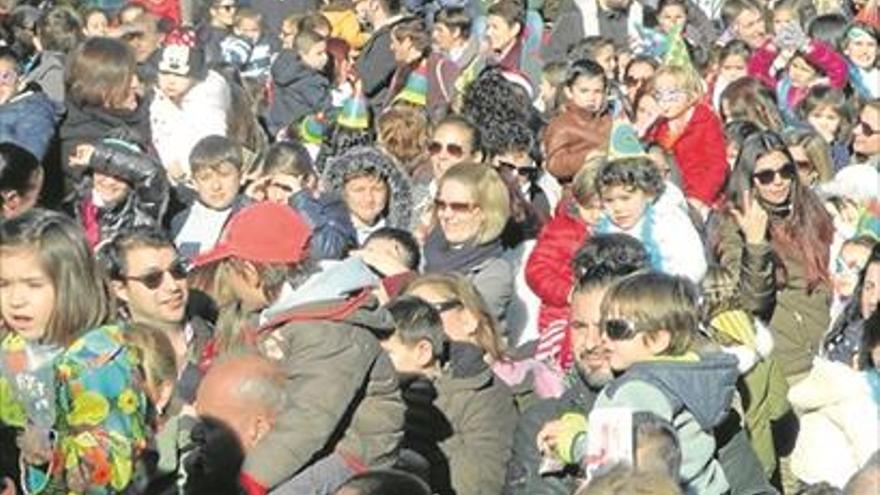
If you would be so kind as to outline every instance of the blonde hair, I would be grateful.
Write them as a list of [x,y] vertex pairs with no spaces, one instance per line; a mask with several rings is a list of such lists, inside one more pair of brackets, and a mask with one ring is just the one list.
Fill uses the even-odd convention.
[[603,153],[588,158],[583,166],[574,177],[572,181],[572,194],[574,198],[580,206],[587,207],[592,199],[598,195],[596,188],[596,179],[600,170],[606,162],[606,157]]
[[475,339],[478,346],[495,361],[504,360],[505,358],[503,342],[498,321],[489,309],[485,301],[471,281],[463,275],[457,274],[430,274],[420,276],[409,283],[403,291],[407,294],[411,294],[419,288],[426,287],[438,293],[440,297],[449,300],[458,300],[465,310],[469,311],[478,321]]
[[470,189],[475,203],[480,209],[483,215],[483,222],[477,237],[477,241],[482,244],[498,239],[510,216],[510,199],[508,189],[495,170],[486,165],[465,162],[452,166],[440,179],[438,185],[438,192],[446,182],[453,181]]
[[660,354],[674,356],[683,354],[693,349],[700,320],[698,310],[696,290],[692,283],[682,277],[656,272],[637,272],[613,283],[606,294],[601,305],[602,320],[612,317],[624,319],[634,325],[637,332],[647,334],[648,339],[654,339],[661,330],[670,333],[669,347]]
[[165,383],[175,383],[177,376],[177,365],[176,354],[170,341],[165,333],[153,327],[140,323],[133,323],[125,330],[125,337],[131,348],[137,356],[147,386],[155,390]]
[[705,90],[703,81],[698,74],[693,68],[676,65],[663,65],[656,71],[652,77],[652,84],[656,87],[656,82],[660,77],[667,76],[674,78],[678,86],[685,91],[690,97],[692,103],[697,100],[703,95]]
[[739,310],[743,308],[742,297],[739,287],[739,281],[732,271],[725,267],[716,265],[709,268],[701,284],[703,321],[707,321],[724,312],[732,310]]
[[380,146],[395,158],[409,171],[413,161],[423,155],[427,147],[429,139],[429,123],[426,115],[422,110],[414,107],[394,106],[382,113],[379,117],[377,123],[377,141]]

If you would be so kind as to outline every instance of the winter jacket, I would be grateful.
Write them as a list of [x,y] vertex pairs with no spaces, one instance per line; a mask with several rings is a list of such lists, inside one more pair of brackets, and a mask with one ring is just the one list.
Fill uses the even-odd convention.
[[697,103],[693,109],[693,114],[681,134],[677,136],[671,135],[667,122],[661,122],[649,130],[646,140],[657,142],[668,151],[673,152],[681,175],[684,193],[688,197],[693,197],[710,206],[718,201],[728,173],[724,135],[721,123],[718,117],[710,107],[704,103]]
[[607,148],[612,124],[611,116],[607,113],[598,116],[594,116],[585,111],[570,105],[566,105],[561,113],[552,119],[545,130],[543,138],[543,143],[545,154],[545,169],[561,182],[569,182],[582,167],[587,155],[594,150],[603,151]]
[[357,233],[351,219],[347,208],[342,198],[334,194],[325,194],[315,198],[310,191],[302,190],[289,197],[289,205],[302,214],[312,227],[312,236],[310,240],[310,257],[315,260],[342,259],[346,257],[349,251],[358,247]]
[[156,91],[150,110],[153,144],[165,169],[177,164],[190,176],[190,154],[193,148],[202,138],[212,135],[227,136],[227,115],[231,102],[230,90],[223,76],[214,71],[208,71],[207,76],[190,89],[183,97],[179,105],[172,101],[160,91]]
[[387,90],[397,66],[393,54],[390,49],[391,31],[395,25],[408,18],[400,17],[376,30],[363,47],[356,62],[356,70],[361,78],[364,95],[369,99],[374,116],[388,98]]
[[434,492],[442,495],[455,494],[500,494],[503,485],[507,463],[510,458],[513,433],[517,417],[511,390],[496,378],[483,359],[482,350],[469,344],[453,343],[450,350],[450,361],[436,379],[419,378],[405,383],[402,388],[404,400],[407,404],[406,425],[403,446],[420,454],[428,461],[430,468],[430,483]]
[[800,479],[810,484],[824,481],[838,487],[843,487],[847,481],[880,447],[880,428],[878,404],[872,397],[868,379],[868,372],[858,372],[846,365],[816,358],[809,376],[791,389],[789,395],[790,402],[800,414],[800,428],[791,460],[792,471]]
[[561,344],[568,341],[570,309],[569,296],[574,280],[572,261],[576,252],[589,236],[590,226],[579,216],[576,204],[570,199],[560,204],[555,216],[545,225],[525,266],[525,275],[528,285],[541,300],[538,318],[538,330],[542,336],[551,330],[551,325],[564,326],[559,348],[562,355],[552,353],[551,357],[560,365],[564,366],[571,361],[570,345]]
[[443,54],[435,51],[428,57],[427,64],[428,89],[427,98],[427,108],[430,116],[444,115],[456,98],[456,92],[455,83],[463,69]]
[[630,407],[634,412],[645,411],[653,413],[673,423],[676,429],[682,447],[681,481],[689,490],[702,495],[721,494],[728,492],[729,485],[721,465],[715,457],[717,446],[713,432],[730,414],[737,375],[736,358],[721,353],[696,356],[691,360],[686,356],[674,358],[659,357],[655,360],[635,363],[604,389],[596,400],[595,409],[614,407]]
[[56,126],[63,116],[64,106],[54,101],[44,93],[34,88],[27,88],[25,91],[15,96],[4,104],[0,105],[0,142],[10,142],[18,145],[29,151],[41,162],[45,156],[56,131]]
[[[199,254],[211,249],[214,245],[192,245],[195,243],[180,243],[177,238],[188,221],[193,221],[198,222],[198,218],[191,218],[194,208],[194,203],[182,211],[178,213],[172,218],[170,223],[169,232],[177,247],[180,254],[189,259],[193,259]],[[229,207],[229,212],[223,225],[224,227],[235,214],[243,208],[251,203],[250,199],[246,195],[238,194]],[[215,240],[219,239],[222,232],[222,227],[216,234]],[[208,208],[203,205],[202,208]]]
[[282,50],[278,55],[271,68],[271,77],[274,90],[274,98],[268,110],[267,119],[268,128],[271,135],[275,135],[281,130],[294,123],[298,122],[307,115],[320,112],[328,108],[330,104],[330,82],[323,74],[304,64],[297,53],[291,50]]
[[257,330],[248,332],[261,354],[278,363],[287,379],[286,388],[290,401],[269,434],[247,456],[242,470],[266,488],[273,487],[290,478],[314,461],[334,451],[349,461],[353,471],[389,467],[397,460],[398,448],[403,436],[404,407],[393,365],[381,348],[375,335],[388,335],[394,326],[391,317],[365,289],[357,293],[355,287],[378,282],[369,279],[371,272],[362,265],[359,270],[347,263],[340,270],[317,273],[296,289],[285,288],[272,306],[262,312]]
[[34,63],[34,67],[28,73],[23,76],[22,81],[24,84],[34,83],[38,84],[44,93],[52,100],[60,104],[64,104],[65,90],[65,55],[60,52],[47,51],[40,53]]
[[[719,240],[715,250],[719,264],[726,267],[739,277],[739,285],[746,308],[764,322],[768,322],[775,341],[774,354],[787,378],[809,370],[813,359],[818,353],[822,337],[829,325],[830,289],[823,284],[809,293],[806,286],[805,269],[795,253],[776,253],[768,242],[757,245],[747,244],[739,228],[732,218],[722,217],[715,226]],[[784,286],[777,288],[776,271],[777,263],[783,263],[787,273],[787,280]]]

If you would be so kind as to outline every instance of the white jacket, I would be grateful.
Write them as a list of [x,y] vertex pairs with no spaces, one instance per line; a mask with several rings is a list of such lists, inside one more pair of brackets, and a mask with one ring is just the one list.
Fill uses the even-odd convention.
[[179,164],[189,177],[190,173],[189,155],[196,143],[203,138],[210,135],[227,136],[227,115],[231,100],[230,90],[224,78],[214,71],[209,71],[206,78],[191,88],[184,96],[179,107],[157,88],[150,110],[152,141],[163,165],[167,169],[175,163]]
[[880,446],[880,412],[871,395],[871,391],[865,374],[840,363],[829,361],[823,358],[816,358],[809,376],[789,390],[789,401],[800,414],[800,429],[795,447],[791,457],[792,472],[800,479],[810,484],[824,481],[841,488],[848,480],[870,457]]

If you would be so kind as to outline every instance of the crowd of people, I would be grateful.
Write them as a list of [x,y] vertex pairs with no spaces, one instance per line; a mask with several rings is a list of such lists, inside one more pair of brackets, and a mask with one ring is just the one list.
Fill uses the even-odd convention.
[[880,5],[869,0],[0,0],[0,494],[319,494],[323,495],[878,494],[880,484]]

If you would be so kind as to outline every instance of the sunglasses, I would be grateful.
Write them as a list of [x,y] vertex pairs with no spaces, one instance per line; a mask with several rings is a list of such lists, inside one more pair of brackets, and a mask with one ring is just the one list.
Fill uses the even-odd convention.
[[443,143],[436,141],[431,141],[428,146],[428,152],[432,155],[438,155],[445,149],[449,155],[455,158],[461,158],[464,154],[464,148],[458,144],[450,143]]
[[462,302],[457,299],[452,299],[450,300],[444,301],[432,304],[432,307],[436,310],[438,314],[442,314],[453,309],[463,306]]
[[631,87],[639,86],[647,82],[651,78],[639,78],[628,75],[624,77],[623,81],[626,86]]
[[539,170],[538,167],[530,166],[522,167],[518,167],[514,164],[509,162],[503,161],[498,161],[498,168],[505,170],[511,173],[515,173],[525,178],[531,178],[536,176]]
[[475,203],[463,202],[447,202],[440,199],[434,199],[434,207],[436,211],[443,211],[449,209],[455,213],[466,213],[471,211],[477,206]]
[[629,340],[633,338],[637,332],[634,324],[627,320],[614,318],[616,319],[606,319],[601,322],[601,326],[602,330],[609,340],[618,341]]
[[861,132],[864,136],[869,138],[876,134],[880,133],[880,130],[872,128],[869,124],[861,120],[856,126]]
[[168,273],[175,281],[184,280],[187,276],[187,267],[183,260],[178,260],[173,263],[167,269],[152,271],[146,274],[138,276],[127,276],[123,278],[126,280],[133,280],[142,283],[147,289],[154,290],[158,289],[163,283],[165,274]]
[[792,180],[796,177],[797,171],[795,164],[789,163],[776,170],[766,170],[752,174],[753,179],[757,180],[761,185],[769,185],[774,181],[777,175],[784,180]]

